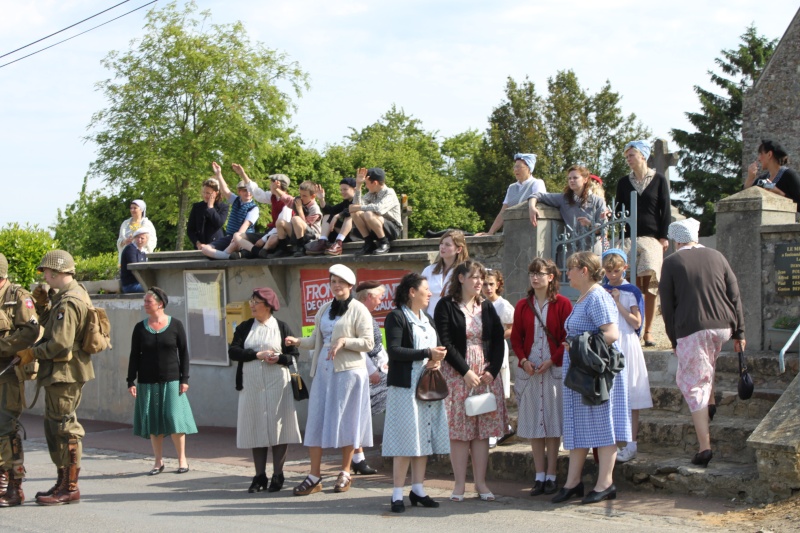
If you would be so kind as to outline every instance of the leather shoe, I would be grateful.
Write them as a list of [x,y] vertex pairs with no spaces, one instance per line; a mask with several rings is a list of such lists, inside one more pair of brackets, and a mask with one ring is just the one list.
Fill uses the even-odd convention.
[[598,492],[593,490],[582,499],[581,504],[587,504],[597,503],[605,500],[612,500],[616,498],[616,488],[614,484],[612,484],[606,489],[602,491]]
[[544,484],[544,494],[549,495],[556,493],[558,489],[556,484],[554,480],[546,480]]
[[322,490],[321,477],[316,483],[312,482],[308,477],[299,485],[293,489],[293,494],[296,496],[303,496],[312,494],[318,492]]
[[150,476],[154,476],[159,474],[164,471],[165,466],[163,463],[161,466],[157,468],[153,468],[149,473]]
[[339,493],[346,492],[350,489],[352,480],[350,476],[343,474],[345,473],[340,473],[334,486],[334,492]]
[[305,250],[306,254],[311,255],[320,255],[324,254],[329,244],[327,240],[318,239],[311,243],[305,246]]
[[176,471],[177,474],[183,474],[189,472],[189,468],[188,463],[186,467],[179,467]]
[[544,482],[540,481],[535,481],[535,482],[532,489],[530,493],[531,496],[538,496],[544,493]]
[[701,466],[706,467],[712,458],[713,454],[711,449],[708,449],[695,454],[691,461],[693,464]]
[[375,249],[373,253],[373,254],[378,255],[387,254],[390,250],[390,246],[388,242],[384,242],[379,244],[378,245]]
[[572,488],[562,487],[556,495],[551,500],[552,503],[560,503],[569,500],[573,496],[583,497],[584,493],[584,485],[582,481],[579,484]]
[[396,513],[401,513],[405,512],[405,507],[404,502],[401,498],[401,500],[392,501],[391,504],[391,512]]
[[352,461],[351,466],[352,470],[357,474],[364,475],[372,475],[377,473],[377,470],[371,467],[367,463],[365,458],[363,461],[357,462]]
[[354,254],[358,256],[371,255],[376,247],[374,241],[365,241],[365,242],[361,249]]
[[274,474],[271,478],[270,483],[268,488],[268,492],[276,492],[281,490],[283,486],[285,478],[283,474]]
[[252,483],[248,489],[248,493],[254,493],[263,491],[267,486],[267,479],[266,474],[261,474],[253,477]]
[[428,495],[421,497],[412,491],[411,490],[409,494],[409,498],[412,505],[416,507],[418,503],[424,507],[431,508],[439,508],[439,503],[435,501]]
[[338,239],[326,249],[324,253],[331,256],[338,256],[342,254],[343,248],[343,242]]
[[713,419],[716,413],[717,409],[715,404],[709,404],[708,407],[708,412],[709,422],[713,421]]

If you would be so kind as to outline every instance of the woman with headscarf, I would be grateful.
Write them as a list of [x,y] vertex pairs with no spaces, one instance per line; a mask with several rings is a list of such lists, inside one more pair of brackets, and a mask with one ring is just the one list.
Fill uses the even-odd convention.
[[[780,144],[771,140],[762,140],[758,148],[758,159],[748,166],[748,175],[743,188],[748,188],[754,185],[760,186],[774,193],[791,199],[796,203],[798,212],[800,212],[800,176],[792,169],[788,167],[788,154]],[[762,172],[758,173],[760,168]]]
[[190,471],[185,454],[185,435],[198,433],[187,396],[190,364],[185,329],[181,321],[166,314],[164,309],[168,304],[167,293],[158,287],[151,287],[144,296],[144,309],[149,318],[136,324],[133,331],[127,377],[128,391],[136,399],[133,429],[135,435],[145,438],[150,438],[155,458],[154,466],[148,474],[157,475],[164,470],[163,451],[163,440],[165,435],[170,435],[176,450],[178,461],[177,473],[181,474]]
[[664,253],[668,247],[667,232],[671,219],[671,210],[669,184],[665,176],[648,167],[647,162],[651,149],[648,141],[636,140],[625,145],[624,154],[631,173],[618,182],[616,194],[617,213],[630,209],[632,193],[636,192],[638,209],[637,227],[636,284],[644,296],[645,304],[644,329],[643,339],[646,347],[655,346],[650,330],[654,318],[658,285]]
[[692,218],[670,224],[668,231],[669,238],[675,242],[676,252],[665,259],[659,286],[662,312],[666,331],[678,360],[676,382],[688,405],[696,432],[699,451],[693,456],[691,463],[705,467],[712,458],[709,424],[709,401],[712,397],[716,360],[724,343],[733,336],[735,351],[745,350],[744,317],[737,279],[725,257],[717,251],[698,244],[699,222]]
[[329,267],[331,293],[335,298],[317,311],[312,336],[302,338],[286,337],[285,345],[313,350],[310,375],[313,380],[310,391],[304,445],[309,448],[311,472],[302,483],[294,488],[294,495],[303,496],[321,491],[321,464],[323,448],[340,448],[342,455],[342,467],[334,486],[334,493],[347,492],[351,485],[350,469],[355,448],[373,446],[369,383],[364,354],[374,348],[372,318],[366,307],[354,298],[352,291],[357,279],[352,270],[340,263]]
[[[248,303],[253,317],[237,326],[229,350],[230,359],[238,362],[236,374],[236,389],[239,393],[237,428],[237,448],[251,448],[255,467],[255,475],[247,492],[278,492],[284,485],[283,467],[287,456],[288,445],[301,442],[289,369],[298,353],[296,348],[286,346],[284,340],[293,334],[287,325],[273,316],[280,308],[278,297],[271,288],[255,288]],[[266,466],[269,447],[273,450],[273,475],[269,481],[266,474]]]
[[209,178],[204,181],[202,187],[203,200],[193,204],[187,223],[187,234],[194,248],[199,250],[203,244],[208,244],[223,237],[222,229],[228,216],[229,204],[221,198],[219,181],[215,178]]
[[475,234],[476,236],[489,235],[493,235],[501,229],[504,223],[504,212],[509,208],[518,205],[527,201],[530,196],[536,193],[546,193],[546,186],[544,181],[533,177],[533,173],[537,158],[536,154],[524,153],[516,153],[514,157],[513,173],[516,179],[508,188],[500,211],[493,222],[488,232]]
[[131,217],[123,222],[120,229],[117,245],[119,257],[117,262],[121,265],[122,250],[133,241],[133,235],[138,229],[143,228],[148,229],[148,241],[145,247],[146,253],[151,253],[155,250],[157,243],[157,237],[155,228],[152,223],[146,216],[146,203],[140,199],[131,201],[130,210]]

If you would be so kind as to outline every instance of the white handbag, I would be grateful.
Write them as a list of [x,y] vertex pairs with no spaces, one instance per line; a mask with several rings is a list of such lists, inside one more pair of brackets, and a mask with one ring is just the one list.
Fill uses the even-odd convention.
[[474,395],[470,391],[470,395],[465,399],[465,411],[467,416],[477,416],[483,414],[492,412],[497,410],[496,396],[490,391],[485,393]]

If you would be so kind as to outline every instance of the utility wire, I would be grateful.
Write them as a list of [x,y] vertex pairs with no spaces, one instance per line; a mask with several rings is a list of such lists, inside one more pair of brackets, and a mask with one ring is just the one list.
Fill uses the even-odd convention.
[[107,24],[157,2],[159,0],[152,0],[152,1],[119,16],[109,20],[63,40],[41,49],[4,64],[0,65],[0,68],[2,68],[39,53],[53,47],[82,35]]
[[0,56],[2,58],[24,49],[69,29],[80,24],[98,16],[119,6],[131,0],[124,0],[118,4],[98,13],[69,26],[53,33],[7,53]]

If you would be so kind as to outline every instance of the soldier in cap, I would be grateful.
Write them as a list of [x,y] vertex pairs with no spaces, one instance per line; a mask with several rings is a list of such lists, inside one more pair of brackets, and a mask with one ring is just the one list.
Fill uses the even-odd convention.
[[35,359],[39,362],[38,385],[45,389],[45,434],[51,459],[57,467],[58,476],[55,484],[49,491],[37,493],[36,502],[42,505],[57,505],[77,502],[81,499],[78,484],[82,446],[81,441],[86,432],[77,419],[76,410],[80,403],[83,385],[95,377],[90,356],[81,347],[89,316],[91,301],[85,290],[73,279],[75,264],[71,255],[64,250],[54,250],[45,254],[37,269],[44,274],[45,281],[56,291],[48,300],[42,297],[43,290],[34,291],[41,320],[44,330],[42,340],[31,349],[26,349],[19,352],[23,365]]
[[[0,378],[0,507],[9,507],[19,505],[24,502],[24,494],[21,487],[25,474],[22,440],[19,433],[19,419],[24,405],[20,380],[15,371],[6,371]],[[13,284],[8,280],[8,263],[6,257],[0,252],[0,371],[9,367],[17,352],[32,345],[38,337],[39,327],[31,294],[19,285]]]

